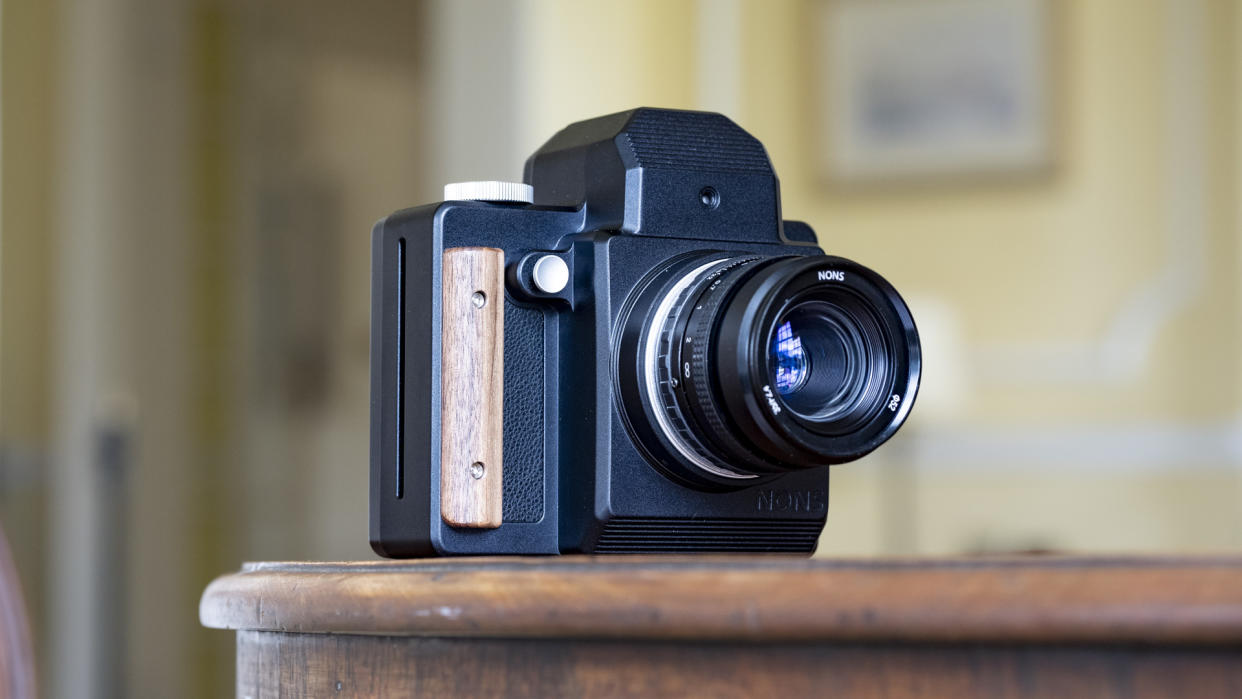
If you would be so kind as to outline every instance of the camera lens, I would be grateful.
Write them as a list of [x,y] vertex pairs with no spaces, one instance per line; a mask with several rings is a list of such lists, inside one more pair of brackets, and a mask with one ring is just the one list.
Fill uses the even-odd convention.
[[773,257],[716,254],[678,260],[653,274],[625,309],[618,353],[619,392],[629,428],[652,460],[674,476],[698,484],[743,486],[769,475],[856,459],[886,441],[906,419],[917,388],[921,362],[917,333],[908,309],[892,287],[873,271],[837,256]]

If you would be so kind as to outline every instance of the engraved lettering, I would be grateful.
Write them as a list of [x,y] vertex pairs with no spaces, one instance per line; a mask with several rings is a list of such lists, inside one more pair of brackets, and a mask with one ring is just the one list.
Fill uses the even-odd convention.
[[810,513],[823,512],[827,506],[826,493],[821,489],[815,489],[794,491],[783,489],[764,489],[757,494],[756,507],[758,511],[769,512],[805,512]]
[[821,512],[825,510],[827,505],[825,492],[820,489],[815,489],[810,492],[810,504],[809,511],[814,512]]
[[769,384],[763,386],[763,391],[773,415],[781,413],[781,408],[779,404],[776,400]]
[[771,496],[773,492],[772,490],[767,490],[765,491],[759,491],[757,501],[757,510],[762,511],[772,511],[772,500]]
[[776,510],[781,512],[790,511],[793,500],[791,493],[787,490],[774,491],[773,501]]

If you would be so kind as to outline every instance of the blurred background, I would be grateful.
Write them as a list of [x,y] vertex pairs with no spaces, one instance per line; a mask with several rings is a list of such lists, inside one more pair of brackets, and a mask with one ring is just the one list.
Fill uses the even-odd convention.
[[370,224],[395,209],[439,199],[445,181],[519,178],[525,156],[570,121],[643,105],[723,111],[764,142],[782,180],[784,216],[811,222],[826,250],[877,268],[908,298],[923,335],[926,380],[909,424],[887,448],[833,472],[829,522],[818,556],[1010,552],[1210,552],[1242,549],[1242,260],[1239,200],[1242,12],[1233,0],[648,0],[610,4],[566,0],[353,0],[0,0],[0,516],[23,586],[46,696],[220,696],[232,693],[233,635],[198,627],[197,598],[209,580],[246,560],[367,558],[368,289]]

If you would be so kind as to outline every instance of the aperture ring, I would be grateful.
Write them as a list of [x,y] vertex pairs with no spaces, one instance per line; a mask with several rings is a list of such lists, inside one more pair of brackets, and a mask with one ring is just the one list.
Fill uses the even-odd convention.
[[710,362],[712,337],[720,308],[729,301],[731,290],[763,266],[760,258],[741,258],[719,272],[716,278],[694,290],[694,295],[687,299],[678,344],[681,356],[682,376],[681,396],[689,413],[729,463],[743,463],[748,471],[775,472],[781,470],[769,459],[765,459],[747,447],[736,437],[737,429],[722,412],[723,403],[716,391],[729,389],[715,386]]
[[730,464],[718,457],[715,451],[703,443],[698,433],[687,421],[687,415],[682,411],[679,386],[683,383],[679,376],[679,352],[675,351],[681,335],[676,331],[688,298],[695,296],[701,280],[714,278],[723,265],[708,265],[700,268],[675,286],[669,298],[659,304],[649,340],[655,342],[655,347],[649,347],[648,352],[656,351],[650,358],[655,375],[647,378],[653,400],[653,408],[664,431],[664,435],[684,457],[700,469],[719,477],[730,479],[753,479],[756,475],[737,472]]

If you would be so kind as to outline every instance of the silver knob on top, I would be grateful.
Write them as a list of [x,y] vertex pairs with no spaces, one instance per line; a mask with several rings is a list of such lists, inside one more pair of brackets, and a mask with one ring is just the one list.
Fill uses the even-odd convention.
[[444,201],[451,201],[467,200],[500,203],[522,203],[529,204],[533,203],[533,186],[524,183],[497,181],[473,181],[446,184],[444,188]]

